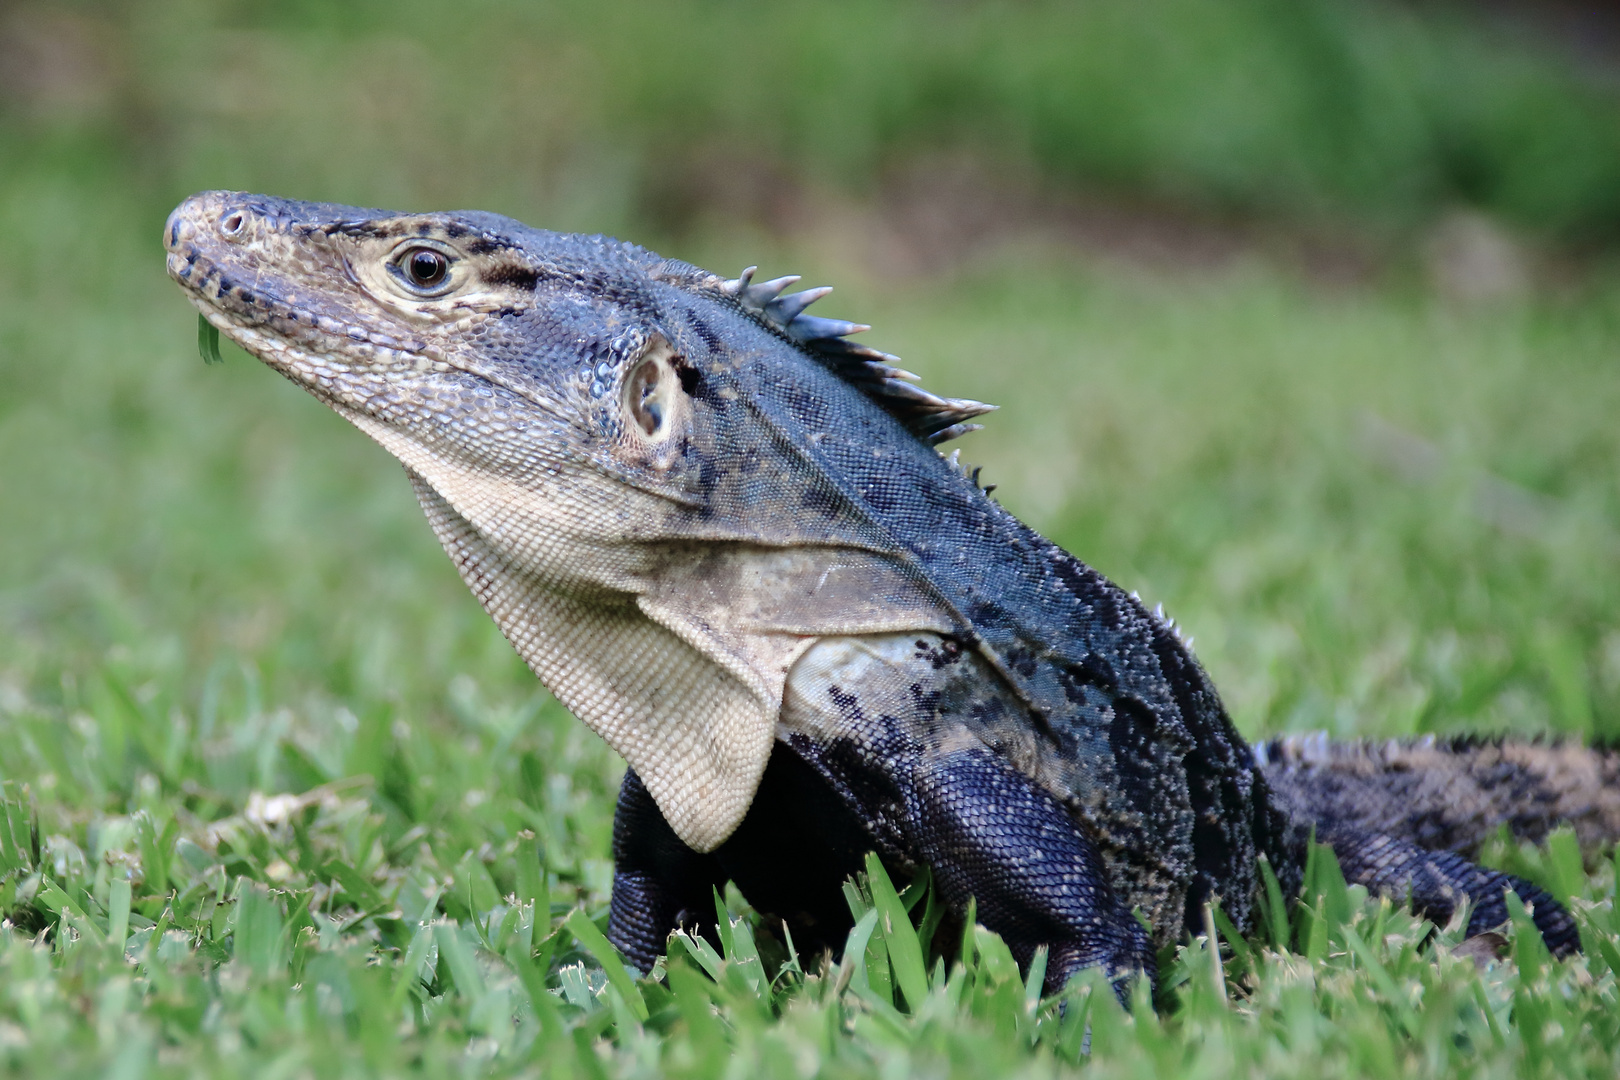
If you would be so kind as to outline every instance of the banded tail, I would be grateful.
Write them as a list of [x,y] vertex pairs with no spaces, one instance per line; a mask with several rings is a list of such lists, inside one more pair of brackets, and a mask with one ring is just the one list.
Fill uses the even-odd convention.
[[1356,828],[1406,840],[1425,848],[1470,856],[1504,823],[1516,837],[1541,842],[1558,824],[1572,824],[1583,850],[1592,850],[1620,838],[1620,749],[1561,740],[1461,737],[1336,743],[1315,735],[1279,738],[1255,745],[1256,759],[1283,805],[1301,821]]
[[1471,863],[1484,841],[1505,824],[1516,837],[1540,842],[1558,825],[1571,824],[1583,849],[1591,850],[1620,839],[1620,751],[1608,746],[1587,747],[1572,741],[1463,738],[1334,743],[1319,735],[1274,739],[1254,746],[1255,756],[1279,803],[1302,829],[1314,826],[1318,837],[1333,846],[1347,878],[1400,900],[1409,897],[1414,906],[1435,921],[1446,921],[1464,897],[1474,905],[1468,933],[1479,933],[1507,921],[1503,891],[1511,889],[1534,910],[1534,918],[1554,955],[1564,955],[1579,947],[1574,921],[1548,894],[1527,882]]

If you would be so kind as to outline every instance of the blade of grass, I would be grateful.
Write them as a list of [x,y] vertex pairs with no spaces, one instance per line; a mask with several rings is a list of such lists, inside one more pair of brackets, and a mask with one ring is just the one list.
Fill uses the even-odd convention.
[[1264,886],[1261,898],[1265,925],[1269,930],[1273,947],[1280,951],[1285,951],[1290,947],[1291,939],[1287,906],[1280,884],[1267,857],[1262,854],[1258,859],[1260,873]]
[[267,978],[279,974],[285,966],[287,939],[284,920],[279,903],[264,887],[256,883],[244,883],[237,902],[233,935],[234,955],[258,975]]
[[108,942],[115,959],[122,959],[127,939],[131,904],[131,886],[128,879],[121,876],[110,882],[108,908],[109,918]]
[[1204,906],[1204,915],[1207,955],[1209,966],[1210,987],[1216,1000],[1223,1003],[1227,1001],[1227,993],[1225,973],[1220,954],[1220,939],[1215,916],[1216,909],[1213,903],[1206,902]]
[[713,984],[705,979],[684,960],[678,959],[670,962],[665,970],[677,1009],[687,1026],[694,1047],[707,1067],[698,1070],[697,1075],[719,1075],[718,1066],[730,1055],[724,1027],[713,1011],[709,989]]
[[976,898],[970,896],[964,918],[959,954],[959,963],[965,969],[970,971],[975,968],[975,952]]
[[1401,993],[1393,978],[1355,928],[1346,923],[1340,929],[1346,945],[1367,972],[1376,988],[1385,996],[1402,1027],[1409,1036],[1415,1037],[1419,1034],[1421,1026],[1417,1017],[1413,1014],[1410,1004]]
[[471,950],[463,939],[459,927],[449,922],[438,922],[433,925],[434,938],[441,958],[445,963],[458,992],[471,1004],[475,1004],[482,999],[487,989],[486,983],[476,964]]
[[733,921],[720,890],[715,887],[713,894],[716,916],[716,931],[720,941],[722,954],[727,958],[733,957],[735,950],[735,943],[732,936]]
[[1255,970],[1253,951],[1245,938],[1222,909],[1218,903],[1211,903],[1211,909],[1214,925],[1228,946],[1232,949],[1238,968],[1236,975],[1240,977]]
[[1587,882],[1587,878],[1576,834],[1572,828],[1565,826],[1551,831],[1546,840],[1549,875],[1549,890],[1560,903],[1568,906],[1572,898],[1579,897]]
[[927,972],[921,948],[907,909],[900,899],[880,860],[874,852],[866,855],[866,867],[873,900],[880,917],[879,926],[888,949],[890,963],[909,1009],[913,1011],[921,1007],[928,989]]
[[201,357],[206,364],[211,365],[223,363],[219,345],[219,331],[205,316],[199,313],[198,318],[198,347]]
[[645,1023],[649,1016],[646,1004],[618,953],[598,928],[579,907],[570,913],[565,923],[567,928],[601,965],[610,983],[621,995],[638,1021]]
[[178,822],[171,818],[160,830],[152,815],[143,811],[136,816],[136,833],[145,879],[145,889],[147,895],[166,895],[170,890],[170,854],[178,837]]
[[549,965],[550,949],[544,950],[539,958],[532,957],[524,950],[513,948],[507,956],[508,963],[517,975],[527,994],[545,1039],[551,1042],[563,1033],[563,1025],[558,1012],[556,999],[545,986],[546,969]]
[[678,948],[684,950],[714,981],[719,982],[724,976],[725,960],[705,937],[689,935],[686,931],[681,930],[672,935],[670,946],[670,957],[674,956]]
[[1032,1017],[1042,995],[1049,956],[1048,946],[1042,945],[1035,949],[1025,981],[1024,998],[1026,1013]]
[[867,911],[856,923],[847,937],[839,972],[834,989],[839,992],[852,985],[867,990],[869,983],[866,968],[867,945],[877,926],[879,915],[876,909]]
[[420,926],[413,936],[400,966],[392,993],[392,1001],[395,1009],[404,1004],[409,992],[424,981],[422,977],[424,965],[428,962],[430,951],[434,944],[435,931],[432,924]]
[[545,866],[536,841],[527,829],[520,834],[516,856],[516,894],[519,901],[532,901],[535,905],[536,928],[549,934],[550,898]]

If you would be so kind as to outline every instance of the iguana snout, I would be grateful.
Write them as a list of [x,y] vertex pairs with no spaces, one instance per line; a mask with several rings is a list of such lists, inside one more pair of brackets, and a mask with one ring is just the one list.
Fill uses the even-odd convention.
[[211,190],[189,198],[172,213],[165,226],[168,271],[218,329],[320,396],[362,409],[369,407],[365,387],[381,379],[397,381],[414,374],[463,370],[488,376],[481,324],[531,307],[540,272],[522,246],[508,238],[497,215],[406,214]]

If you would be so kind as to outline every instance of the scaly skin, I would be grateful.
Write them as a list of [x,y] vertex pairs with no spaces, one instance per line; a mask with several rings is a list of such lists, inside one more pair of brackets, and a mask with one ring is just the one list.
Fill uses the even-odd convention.
[[731,878],[758,908],[786,918],[800,947],[838,947],[849,922],[838,885],[872,849],[901,877],[926,864],[957,915],[969,900],[1024,961],[1045,944],[1052,989],[1084,966],[1152,974],[1154,948],[1203,925],[1203,903],[1216,896],[1239,926],[1250,923],[1258,856],[1266,855],[1287,887],[1297,884],[1308,828],[1333,841],[1348,875],[1444,918],[1467,896],[1477,930],[1504,921],[1503,889],[1521,893],[1556,952],[1574,947],[1569,916],[1538,889],[1422,847],[1353,806],[1310,797],[1297,769],[1280,771],[1290,797],[1279,801],[1202,670],[1171,627],[1093,570],[1017,521],[929,444],[960,434],[988,406],[926,394],[884,356],[846,341],[859,327],[801,313],[817,291],[781,296],[784,282],[730,281],[618,241],[545,232],[487,213],[403,214],[211,191],[185,201],[166,226],[169,271],[214,326],[354,423],[402,460],[432,526],[472,590],[548,688],[630,762],[614,828],[616,872],[610,935],[636,965],[649,967],[675,926],[712,921],[709,889]]

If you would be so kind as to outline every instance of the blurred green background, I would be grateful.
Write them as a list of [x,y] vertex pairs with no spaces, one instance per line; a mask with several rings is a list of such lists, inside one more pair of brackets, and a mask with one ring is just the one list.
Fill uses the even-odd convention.
[[1480,729],[1620,735],[1620,276],[1620,33],[1554,5],[1439,5],[1311,0],[817,3],[161,2],[0,5],[0,727],[3,774],[31,781],[63,818],[171,792],[204,820],[264,793],[366,772],[398,824],[466,819],[467,835],[551,827],[551,863],[600,888],[616,759],[538,690],[440,554],[394,461],[298,390],[233,349],[218,369],[197,359],[194,313],[164,276],[159,231],[168,209],[194,189],[224,187],[396,208],[483,207],[556,229],[608,232],[727,273],[749,263],[841,287],[822,313],[874,323],[871,343],[897,353],[935,389],[1004,406],[962,449],[1010,508],[1182,622],[1246,734],[1325,728],[1341,736]]

